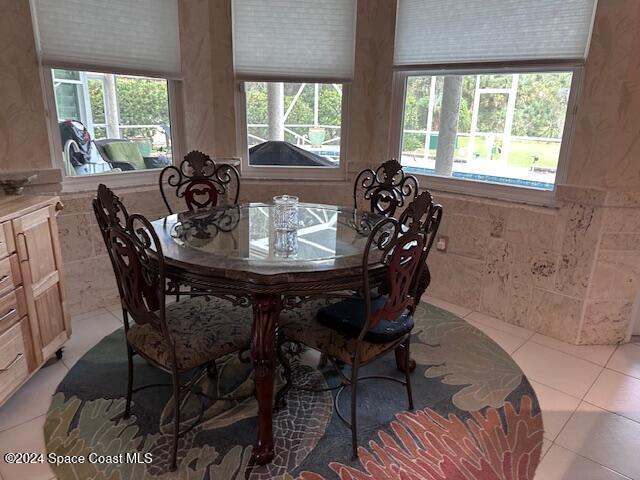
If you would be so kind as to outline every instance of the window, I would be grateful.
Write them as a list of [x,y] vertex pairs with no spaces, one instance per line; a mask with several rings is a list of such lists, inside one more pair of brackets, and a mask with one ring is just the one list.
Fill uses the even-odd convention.
[[356,8],[356,0],[281,0],[274,2],[267,0],[232,0],[234,64],[236,79],[241,83],[238,122],[240,148],[243,152],[243,174],[272,177],[296,175],[302,177],[313,176],[326,178],[344,175],[344,162],[340,162],[343,133],[343,114],[348,92],[347,84],[353,79]]
[[555,72],[448,75],[406,74],[404,109],[401,145],[401,163],[412,173],[431,174],[553,191],[555,183],[565,127],[565,121],[573,77],[573,71]]
[[[95,174],[136,171],[159,168],[171,163],[175,147],[172,137],[170,106],[173,102],[173,81],[180,77],[181,65],[177,0],[30,0],[40,62],[43,68],[44,88],[51,116],[52,148],[67,177],[85,176]],[[89,177],[84,180],[65,181],[65,189],[73,190],[94,187],[96,180]],[[109,181],[124,184],[131,181],[112,176]],[[133,175],[137,182],[141,181],[140,176]]]
[[343,99],[342,100],[343,84],[264,82],[244,82],[248,156],[248,165],[252,167],[337,167],[340,163],[340,152]]
[[562,180],[573,123],[574,101],[579,85],[580,75],[588,49],[596,4],[596,0],[500,0],[444,2],[440,0],[398,0],[394,61],[396,80],[394,88],[397,150],[405,167],[415,173],[454,178],[450,179],[430,178],[432,186],[464,193],[498,195],[502,198],[530,201],[549,200],[557,182]]
[[166,80],[146,77],[80,71],[53,69],[51,73],[65,172],[69,176],[158,168],[168,165],[172,162],[172,148],[169,106],[168,84]]

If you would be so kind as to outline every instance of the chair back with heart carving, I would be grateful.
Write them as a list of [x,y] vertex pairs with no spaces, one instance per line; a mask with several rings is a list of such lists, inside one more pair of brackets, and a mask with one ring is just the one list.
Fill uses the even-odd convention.
[[398,209],[404,207],[406,201],[412,201],[418,194],[418,182],[415,176],[404,174],[401,165],[396,158],[385,162],[375,170],[367,169],[360,172],[356,178],[353,191],[354,207],[359,210],[366,210],[389,217],[393,217]]
[[[419,283],[426,265],[426,260],[438,228],[442,214],[442,206],[434,204],[432,196],[428,191],[423,191],[403,212],[399,220],[387,218],[376,224],[368,238],[363,259],[365,313],[368,320],[358,338],[362,339],[368,330],[375,327],[381,320],[396,321],[407,309],[412,312],[419,301]],[[387,266],[386,301],[378,310],[372,311],[372,297],[369,266],[371,259],[379,258],[382,263]]]
[[154,328],[162,332],[165,338],[169,338],[165,317],[165,287],[166,281],[164,255],[158,238],[150,222],[141,214],[130,214],[117,196],[106,185],[100,184],[96,197],[93,201],[93,208],[114,270],[122,305],[128,314],[125,318],[125,331],[129,328],[128,315],[138,324],[150,324]]
[[[438,230],[442,219],[443,211],[443,207],[438,204],[432,203],[431,207],[422,212],[413,208],[409,208],[405,209],[400,216],[399,221],[406,227],[415,221],[421,222],[421,226],[426,238],[426,242],[422,252],[421,267],[422,271],[418,279],[417,295],[415,309],[420,301],[421,297],[427,289],[431,281],[431,275],[430,270],[427,264],[427,259],[437,235]],[[422,213],[422,217],[416,217]]]
[[410,229],[414,223],[418,223],[426,238],[426,242],[423,251],[423,262],[425,262],[435,240],[442,219],[443,211],[443,207],[439,204],[434,203],[433,198],[430,192],[425,190],[402,212],[399,218],[399,223],[401,223],[405,229]]
[[240,186],[239,173],[233,165],[225,164],[218,165],[207,155],[198,151],[191,151],[178,166],[172,165],[164,168],[160,174],[159,183],[160,191],[164,202],[169,212],[173,213],[171,203],[167,197],[167,190],[172,189],[178,199],[183,199],[187,209],[191,211],[211,208],[223,203],[233,205],[237,204]]

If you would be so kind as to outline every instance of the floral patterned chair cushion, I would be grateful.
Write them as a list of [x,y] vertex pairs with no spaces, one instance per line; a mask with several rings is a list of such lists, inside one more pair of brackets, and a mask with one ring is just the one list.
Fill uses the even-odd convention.
[[[219,299],[208,300],[201,298],[188,298],[167,306],[166,310],[167,322],[171,337],[176,344],[176,356],[179,370],[185,370],[202,365],[230,353],[249,348],[252,319],[251,309],[233,306],[230,302]],[[127,333],[127,339],[134,349],[163,366],[171,367],[170,351],[161,332],[155,329],[149,324],[140,325],[134,324]]]
[[[279,322],[280,331],[287,339],[298,342],[349,364],[353,363],[357,339],[348,337],[334,329],[321,324],[315,317],[320,308],[327,306],[327,302],[323,300],[313,300],[303,304],[299,307],[281,312]],[[362,341],[361,361],[365,362],[393,348],[397,341],[382,343],[373,343]]]

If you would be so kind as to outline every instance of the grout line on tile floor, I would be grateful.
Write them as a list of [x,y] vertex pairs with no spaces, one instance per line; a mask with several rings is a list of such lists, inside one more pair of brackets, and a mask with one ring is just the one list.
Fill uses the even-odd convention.
[[[567,418],[562,425],[562,428],[557,432],[553,438],[549,437],[545,437],[549,440],[555,443],[560,434],[573,415],[576,411],[582,402],[582,400],[568,393],[546,384],[537,380],[531,379],[535,382],[563,395],[570,397],[578,401],[577,407],[573,409]],[[544,411],[541,407],[540,410],[542,413],[542,420],[544,426]],[[529,381],[529,384],[535,393],[535,387]],[[536,391],[536,398],[538,397],[538,393]],[[545,434],[547,433],[545,429]]]
[[[621,414],[606,409],[585,400],[586,397],[603,373],[608,368],[598,365],[601,369],[597,376],[585,392],[581,399],[579,398],[550,386],[538,380],[531,378],[531,379],[547,387],[576,399],[580,400],[580,402],[576,408],[571,413],[553,440],[551,445],[545,454],[545,455],[541,456],[541,462],[554,445],[556,445],[567,450],[580,457],[595,463],[600,466],[621,476],[626,479],[633,480],[622,473],[591,458],[585,456],[566,447],[566,446],[556,443],[557,440],[570,423],[580,407],[582,403],[588,404],[607,412],[632,421],[635,423],[640,424],[638,421],[627,417]],[[518,349],[523,347],[520,347],[510,355],[515,354]],[[542,412],[543,417],[544,419],[544,412]],[[574,358],[580,358],[579,356]],[[623,374],[623,372],[617,372]],[[532,341],[534,343],[539,344]],[[567,354],[572,356],[571,354]]]
[[[607,357],[603,365],[592,361],[586,358],[578,356],[550,345],[539,342],[534,339],[535,335],[540,332],[529,330],[521,326],[531,334],[524,340],[526,341],[510,354],[512,356],[523,346],[529,342],[535,343],[537,345],[548,348],[573,357],[590,363],[599,367],[609,368],[611,370],[630,376],[634,378],[639,378],[607,367],[608,364],[615,353],[620,346],[620,344],[615,345],[611,352]],[[472,321],[467,320],[467,317],[474,313],[486,315],[478,311],[473,310],[463,317],[470,325]],[[474,320],[474,322],[499,330],[501,330],[494,325],[490,325],[481,321]],[[502,321],[508,325],[519,326],[517,325]],[[640,344],[635,344],[629,343],[639,348],[640,348]],[[567,342],[566,342],[570,346],[578,346]],[[505,333],[511,333],[502,330]]]
[[636,376],[637,375],[630,375],[630,374],[614,368],[608,367],[610,366],[605,366],[604,368],[610,371],[627,376],[628,377],[633,378],[637,380],[640,380],[640,375]]
[[[58,385],[56,385],[53,392],[49,393],[50,400],[48,405],[47,410],[44,414],[37,414],[24,420],[9,427],[3,428],[0,429],[0,433],[2,433],[20,426],[42,416],[46,416],[48,414],[51,404],[54,395]],[[0,479],[1,480],[1,476]]]
[[[562,427],[559,431],[554,440],[554,444],[558,443],[556,441],[567,427],[567,426],[571,421],[580,407],[582,401],[581,401],[576,408],[567,419]],[[574,452],[568,448],[563,445],[558,444],[559,446],[568,450],[571,451],[576,454],[579,455],[577,452]],[[584,457],[582,458],[586,458],[588,457]]]
[[618,343],[617,345],[616,343],[612,351],[608,357],[605,363],[604,364],[605,369],[611,360],[614,354],[615,354],[622,344]]
[[39,415],[37,414],[32,417],[30,417],[18,423],[5,428],[0,428],[0,433],[3,433],[12,429],[18,427],[35,419],[42,415],[42,414]]
[[[509,354],[511,358],[521,370],[523,369],[518,365],[517,361],[512,357],[516,354],[516,352],[519,350],[525,345],[529,342],[529,340],[525,340],[524,342],[511,353]],[[530,378],[526,376],[523,371],[523,375],[527,378]],[[533,379],[534,380],[539,382],[537,383],[542,383],[537,380]]]
[[595,379],[586,391],[586,392],[582,398],[582,401],[585,401],[586,396],[589,394],[597,382],[601,377],[606,367],[603,367],[601,371],[598,374]]
[[[8,428],[7,428],[0,430],[0,433],[4,433],[22,426],[25,424],[34,420],[41,417],[45,417],[45,420],[48,413],[48,412],[50,405],[49,406],[46,413],[33,416],[33,417],[23,421]],[[44,430],[42,433],[43,433],[44,436]]]
[[640,421],[636,419],[631,418],[621,413],[613,411],[585,400],[582,400],[582,402],[614,415],[625,419],[633,422],[639,425],[640,425]]
[[75,363],[73,366],[69,366],[66,362],[63,355],[63,357],[62,362],[67,369],[69,370],[75,366]]
[[[593,382],[589,386],[582,397],[578,397],[572,394],[559,389],[548,384],[536,378],[526,375],[523,370],[523,374],[527,380],[532,380],[546,387],[554,390],[563,394],[571,397],[582,402],[586,396],[600,376],[605,369],[606,368],[601,366],[602,365],[593,364],[598,366],[601,370],[600,371]],[[517,361],[513,357],[517,351],[525,345],[529,341],[527,341],[515,350],[510,356],[517,365]],[[579,357],[575,357],[569,354],[566,354],[576,358],[581,359]],[[544,347],[546,345],[540,345]],[[565,353],[564,351],[559,353]]]
[[[544,386],[545,387],[554,390],[554,391],[570,397],[582,403],[583,399],[552,386],[542,381],[524,375],[528,382],[533,381]],[[531,386],[534,391],[535,391],[535,387]],[[536,395],[537,397],[537,392]],[[577,406],[576,409],[577,411]]]
[[[621,472],[603,464],[591,458],[581,454],[563,445],[554,442],[551,446],[555,445],[568,451],[576,455],[577,456],[587,460],[598,465],[603,468],[612,472],[620,476],[626,480],[634,480],[634,479],[622,473]],[[547,453],[552,448],[550,447]],[[538,466],[539,467],[540,463]]]
[[[60,360],[57,360],[50,365],[45,364],[39,371],[35,372],[33,377],[29,378],[25,384],[26,385],[31,381],[33,381],[36,375],[40,373],[50,366],[60,362],[67,371],[65,375],[64,379],[70,370],[68,366],[64,363],[64,359]],[[44,414],[39,414],[41,415],[36,415],[18,423],[6,428],[0,428],[0,433],[10,430],[23,424],[33,420],[43,415]],[[58,385],[56,385],[53,392],[51,392],[50,397],[52,398]],[[24,385],[20,387],[21,389]],[[48,413],[49,408],[47,408]]]
[[[640,421],[636,419],[628,417],[622,413],[616,412],[595,404],[586,400],[586,397],[593,388],[595,384],[602,375],[607,368],[603,368],[587,391],[581,401],[582,402],[622,418],[624,418],[633,422],[640,425]],[[565,424],[565,426],[569,422],[569,418]],[[574,412],[577,411],[577,407]],[[635,378],[634,376],[630,378]]]
[[[599,367],[604,367],[609,361],[611,357],[614,354],[618,347],[617,345],[612,351],[606,361],[604,365],[592,361],[586,358],[578,356],[573,354],[550,345],[539,342],[532,338],[538,333],[536,332],[533,336],[528,339],[527,342],[531,342],[543,347],[551,349],[578,359],[586,361],[590,363]],[[579,346],[567,342],[563,342],[570,346]]]
[[600,371],[589,387],[586,390],[584,394],[581,399],[583,402],[586,397],[588,393],[593,387],[602,374],[605,369],[605,367],[601,367],[601,369]]
[[[521,328],[529,332],[529,336],[525,338],[521,337],[519,338],[524,338],[525,341],[529,341],[537,332],[528,329],[524,327],[520,327],[519,325],[511,324],[500,319],[496,317],[492,317],[481,312],[476,311],[472,311],[463,318],[465,319],[472,314],[475,313],[482,315],[488,316],[508,325]],[[480,324],[484,326],[490,327],[500,331],[506,333],[516,336],[519,336],[505,330],[502,330],[498,327],[494,325],[484,322],[480,320],[466,320],[469,322],[475,322]]]
[[[71,321],[72,325],[75,323],[82,323],[85,321],[95,317],[99,315],[103,315],[105,313],[111,313],[107,308],[101,307],[91,311],[71,316]],[[88,316],[89,313],[92,313],[92,315]]]
[[[556,387],[551,386],[541,381],[531,378],[527,377],[525,376],[529,382],[532,381],[552,390],[563,395],[570,397],[575,400],[579,402],[575,409],[571,413],[578,409],[579,403],[583,401],[582,399],[571,394],[561,390]],[[535,391],[535,389],[532,385],[533,390]],[[555,441],[555,437],[554,439],[548,438]],[[536,394],[537,397],[537,391]],[[557,439],[557,434],[556,437]]]
[[546,438],[550,443],[549,447],[541,454],[540,460],[536,468],[536,471],[538,467],[539,468],[544,458],[555,444],[555,441],[545,437],[543,437],[543,447],[544,445],[544,439]]
[[109,315],[114,318],[119,326],[121,326],[123,325],[123,321],[117,316],[112,312],[110,311],[108,311]]

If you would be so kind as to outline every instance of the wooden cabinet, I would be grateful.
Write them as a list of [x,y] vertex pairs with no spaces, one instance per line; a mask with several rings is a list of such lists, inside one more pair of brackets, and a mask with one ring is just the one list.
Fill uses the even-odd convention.
[[62,266],[56,218],[59,201],[57,197],[27,196],[0,200],[0,404],[6,400],[31,374],[60,349],[71,333],[69,318],[65,306]]
[[7,331],[0,336],[0,364],[2,367],[0,370],[0,398],[6,399],[27,379],[29,374],[27,361],[26,348],[27,345],[24,340],[21,322],[18,322]]
[[61,261],[58,240],[55,206],[51,205],[23,215],[12,221],[18,258],[23,281],[36,362],[41,362],[56,352],[68,338],[69,322],[64,310],[64,295],[61,284]]

